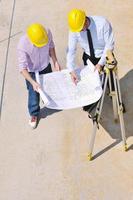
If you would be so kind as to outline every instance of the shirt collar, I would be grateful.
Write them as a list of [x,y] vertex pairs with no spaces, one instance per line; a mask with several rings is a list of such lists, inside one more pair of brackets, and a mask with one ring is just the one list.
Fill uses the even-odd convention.
[[92,21],[91,17],[87,17],[87,18],[90,22],[90,23],[87,29],[90,29],[92,26]]

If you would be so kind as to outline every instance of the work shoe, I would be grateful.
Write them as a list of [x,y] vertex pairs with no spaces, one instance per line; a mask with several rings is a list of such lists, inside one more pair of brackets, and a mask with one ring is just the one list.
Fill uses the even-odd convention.
[[86,105],[88,106],[83,106],[83,111],[88,111],[90,107],[90,105]]
[[126,109],[124,103],[122,103],[123,111],[123,113],[126,113]]
[[99,100],[98,101],[89,105],[83,106],[83,111],[86,111],[90,113],[91,112],[95,109],[93,108],[96,108],[97,104],[98,104]]
[[36,116],[31,116],[30,121],[29,119],[29,124],[33,130],[34,129],[37,127],[38,120],[38,117]]

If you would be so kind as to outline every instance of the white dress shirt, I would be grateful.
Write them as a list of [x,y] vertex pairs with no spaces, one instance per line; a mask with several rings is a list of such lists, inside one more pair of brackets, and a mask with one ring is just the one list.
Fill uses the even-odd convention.
[[[90,22],[90,24],[88,28],[90,30],[92,38],[94,51],[95,55],[96,58],[100,58],[99,62],[97,63],[103,66],[105,64],[106,60],[106,52],[108,49],[113,50],[114,46],[114,36],[112,30],[111,24],[104,17],[100,16],[89,16]],[[74,70],[75,66],[75,57],[77,45],[78,42],[86,54],[90,55],[90,51],[89,46],[87,35],[87,31],[85,30],[86,31],[76,32],[69,32],[68,46],[67,51],[67,68],[68,68],[70,72]]]

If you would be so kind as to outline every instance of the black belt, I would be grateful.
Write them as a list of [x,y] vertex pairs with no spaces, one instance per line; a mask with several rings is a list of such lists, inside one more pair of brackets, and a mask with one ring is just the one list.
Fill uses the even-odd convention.
[[47,67],[38,73],[40,74],[44,74],[52,72],[51,64],[49,63]]
[[[52,72],[51,64],[49,63],[47,67],[44,69],[40,71],[39,70],[39,74],[44,74]],[[28,72],[31,74],[35,74],[35,72]]]

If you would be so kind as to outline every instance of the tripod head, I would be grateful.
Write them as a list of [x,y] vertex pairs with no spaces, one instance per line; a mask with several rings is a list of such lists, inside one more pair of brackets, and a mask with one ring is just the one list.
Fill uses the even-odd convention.
[[115,57],[113,52],[111,50],[107,50],[106,55],[106,63],[108,68],[111,69],[112,69],[117,66],[117,61]]

